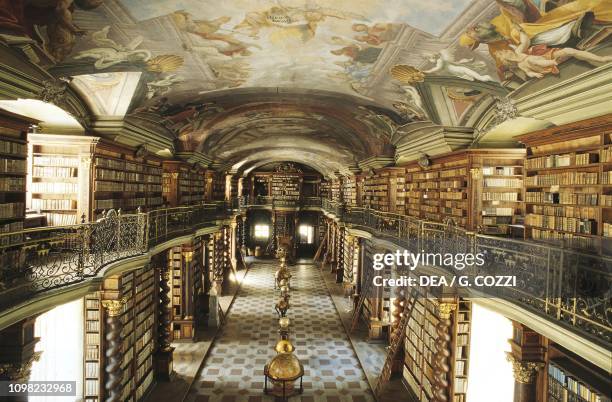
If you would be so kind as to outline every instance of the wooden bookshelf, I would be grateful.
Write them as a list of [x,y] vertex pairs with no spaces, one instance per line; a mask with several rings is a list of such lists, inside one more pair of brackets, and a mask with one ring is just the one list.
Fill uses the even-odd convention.
[[225,175],[221,172],[213,172],[212,190],[212,200],[221,201],[225,200],[225,190],[226,184]]
[[185,163],[181,161],[163,161],[163,196],[167,204],[172,207],[197,204],[203,202],[206,197],[206,189],[207,185],[205,169]]
[[97,146],[94,156],[94,201],[92,207],[92,213],[95,218],[99,217],[104,210],[115,209],[120,209],[125,213],[133,213],[140,207],[143,211],[157,208],[163,206],[162,189],[162,179],[161,160],[151,155],[141,155],[135,150],[118,146],[104,142]]
[[406,329],[404,345],[405,355],[403,374],[404,381],[408,388],[415,394],[419,401],[426,402],[432,400],[433,392],[432,387],[434,382],[433,375],[433,358],[435,354],[435,342],[437,339],[435,328],[439,321],[436,314],[436,305],[429,299],[417,299]]
[[[145,267],[118,275],[105,278],[102,297],[119,298],[125,300],[119,319],[122,325],[121,332],[121,361],[120,365],[122,373],[121,382],[121,400],[138,402],[144,400],[154,384],[154,377],[153,356],[155,348],[158,294],[155,270],[149,267]],[[98,334],[102,345],[106,345],[102,331]],[[104,377],[98,376],[98,381],[102,382]],[[102,368],[103,366],[103,358],[99,358]],[[96,360],[88,361],[86,358],[86,365]],[[104,348],[100,352],[103,357]],[[92,396],[92,402],[97,400]],[[97,295],[95,300],[100,300]]]
[[[27,132],[30,125],[37,123],[37,121],[25,118],[0,109],[0,233],[11,233],[23,231],[24,225],[26,200],[27,146]],[[11,262],[20,255],[18,251],[6,251],[0,258],[1,266],[18,266]],[[21,233],[2,238],[2,247],[23,241]]]
[[528,154],[524,174],[526,210],[526,236],[534,240],[550,242],[573,248],[585,249],[600,252],[610,252],[610,243],[612,216],[612,119],[608,116],[597,118],[540,131],[517,137],[519,141],[526,145]]
[[171,284],[170,288],[171,310],[171,336],[174,341],[189,340],[193,340],[195,336],[194,307],[195,298],[194,297],[195,288],[194,281],[194,267],[196,264],[193,257],[193,250],[192,246],[183,245],[174,247],[168,250],[167,258],[170,275]]
[[271,195],[275,200],[296,201],[300,199],[301,195],[302,176],[301,173],[284,173],[276,172],[271,175]]
[[84,297],[84,327],[85,331],[84,342],[84,370],[83,393],[85,402],[97,402],[101,400],[101,390],[103,387],[101,383],[101,374],[103,371],[103,355],[102,346],[104,323],[101,319],[101,315],[100,292],[94,292]]
[[470,301],[460,299],[458,302],[458,308],[454,312],[452,319],[453,325],[453,344],[451,366],[451,371],[453,379],[453,386],[451,392],[451,402],[467,402],[467,386],[469,367],[469,361],[471,338],[471,315],[472,308]]
[[429,166],[422,168],[415,162],[406,165],[405,210],[407,215],[435,222],[453,222],[459,226],[491,235],[507,235],[510,231],[510,225],[517,225],[521,223],[524,212],[523,201],[523,163],[525,149],[474,149],[454,152],[432,158]]
[[323,179],[320,184],[319,193],[321,198],[326,199],[330,199],[331,195],[331,184],[329,180],[325,179]]
[[42,134],[31,134],[29,144],[29,189],[27,202],[29,210],[38,211],[47,216],[47,224],[51,226],[81,223],[82,217],[86,221],[98,219],[104,210],[119,209],[126,213],[134,213],[139,207],[143,210],[156,208],[162,205],[161,188],[161,159],[131,148],[123,147],[92,137]]
[[332,201],[341,202],[343,201],[342,197],[341,184],[341,179],[337,178],[335,178],[331,180],[330,191],[330,196]]
[[401,167],[390,167],[376,170],[372,175],[366,177],[364,185],[364,206],[380,211],[404,214],[406,203],[405,168]]
[[342,179],[342,198],[347,206],[357,207],[357,182],[355,176],[344,176]]
[[27,204],[28,210],[38,212],[45,216],[47,226],[56,226],[73,225],[81,222],[83,218],[86,222],[92,218],[90,206],[91,200],[91,182],[92,154],[99,141],[97,137],[43,134],[30,134],[28,144],[28,189]]
[[134,301],[134,357],[132,374],[134,379],[134,397],[136,401],[142,400],[153,385],[153,378],[154,374],[153,365],[153,354],[155,350],[155,343],[157,308],[157,303],[158,297],[155,270],[150,268],[144,268],[135,271],[134,276],[134,291],[133,295]]
[[[404,344],[404,358],[403,379],[406,386],[412,391],[419,401],[427,402],[433,400],[434,368],[435,343],[438,338],[436,328],[439,322],[437,307],[433,299],[427,298],[418,298],[415,302],[414,308],[406,329]],[[471,321],[471,302],[463,300],[459,300],[457,308],[451,317],[452,326],[451,331],[450,353],[451,369],[450,376],[452,385],[448,389],[448,394],[451,402],[465,402],[466,398],[469,357]]]
[[549,357],[546,369],[546,400],[549,402],[610,402],[612,393],[612,381],[608,373],[596,368],[578,356],[555,344],[549,345]]

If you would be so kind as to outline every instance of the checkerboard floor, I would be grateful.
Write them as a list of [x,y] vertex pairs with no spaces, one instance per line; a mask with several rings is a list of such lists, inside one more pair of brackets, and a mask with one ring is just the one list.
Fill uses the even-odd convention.
[[[279,291],[274,291],[274,274],[279,265],[273,263],[255,262],[249,271],[227,317],[227,321],[210,352],[199,377],[195,380],[187,398],[187,402],[248,402],[271,401],[275,398],[263,394],[264,379],[263,367],[276,353],[273,348],[278,340],[278,319],[274,306],[279,297]],[[291,320],[291,339],[296,349],[294,353],[304,364],[304,393],[300,396],[291,397],[291,401],[317,402],[368,402],[374,400],[364,373],[346,335],[318,268],[311,264],[300,264],[290,267],[292,274],[290,308],[287,315]]]

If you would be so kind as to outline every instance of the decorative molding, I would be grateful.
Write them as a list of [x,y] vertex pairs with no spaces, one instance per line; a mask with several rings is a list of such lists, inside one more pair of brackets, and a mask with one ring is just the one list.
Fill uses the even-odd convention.
[[510,95],[514,101],[518,110],[522,116],[531,117],[560,125],[606,114],[610,112],[609,105],[612,101],[612,82],[609,78],[612,74],[612,62],[587,71],[559,82],[557,78],[551,85],[532,93],[526,93],[533,85],[538,85],[537,81],[531,81],[524,84]]
[[372,156],[372,157],[364,159],[358,162],[358,167],[362,170],[376,169],[386,167],[394,164],[394,158],[389,156]]
[[39,361],[42,354],[42,350],[38,352],[33,352],[31,356],[25,361],[20,363],[8,363],[0,364],[0,378],[4,378],[13,381],[28,381],[31,373],[32,366],[35,361]]
[[212,157],[211,157],[204,153],[199,151],[181,151],[179,152],[175,152],[175,156],[176,156],[180,159],[192,164],[197,164],[205,168],[209,167],[213,161]]
[[473,140],[473,129],[468,127],[448,127],[437,125],[431,122],[415,122],[407,125],[398,131],[394,140],[396,147],[395,161],[397,164],[409,162],[416,160],[424,154],[432,156],[443,154],[467,147]]
[[94,121],[91,126],[94,133],[100,136],[122,144],[137,148],[146,143],[147,150],[158,155],[165,152],[167,154],[162,156],[170,157],[174,152],[174,135],[158,121],[160,121],[159,116],[150,114],[139,114],[137,115],[130,115],[125,117],[99,118]]

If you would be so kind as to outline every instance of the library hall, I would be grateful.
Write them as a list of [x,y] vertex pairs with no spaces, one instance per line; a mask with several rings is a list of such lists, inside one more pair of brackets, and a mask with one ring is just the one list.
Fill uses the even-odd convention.
[[612,402],[612,0],[0,0],[0,402]]

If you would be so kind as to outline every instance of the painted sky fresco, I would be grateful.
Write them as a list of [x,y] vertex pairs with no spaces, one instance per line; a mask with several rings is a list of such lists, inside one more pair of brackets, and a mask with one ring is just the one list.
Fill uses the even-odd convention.
[[[418,0],[287,0],[283,1],[259,0],[202,1],[198,0],[117,0],[141,26],[155,21],[170,21],[183,39],[182,50],[186,50],[193,57],[202,61],[216,82],[203,90],[210,90],[241,87],[289,86],[347,92],[357,94],[370,76],[375,65],[389,43],[397,39],[404,26],[409,25],[432,34],[439,34],[469,4],[471,0],[458,0],[428,3]],[[181,76],[172,77],[168,85],[176,90],[189,85],[187,74],[183,71]],[[147,42],[140,44],[117,44],[130,48],[134,57],[142,56],[143,61],[145,53],[137,54],[139,49],[147,50]],[[76,54],[77,60],[92,59],[99,56],[86,53]],[[93,39],[93,47],[103,47],[105,41]],[[113,28],[99,36],[113,38]],[[97,63],[100,70],[107,66],[103,63]],[[178,50],[177,55],[184,57]]]
[[374,22],[384,21],[404,23],[438,36],[449,24],[472,0],[433,1],[413,0],[320,0],[316,1],[292,0],[279,1],[261,0],[231,0],[227,1],[209,0],[123,0],[122,2],[130,11],[134,17],[140,20],[144,20],[171,13],[178,10],[190,10],[197,18],[210,19],[226,15],[234,17],[232,22],[237,22],[249,11],[264,11],[271,7],[291,7],[316,9],[320,7],[341,10],[367,16],[367,20]]

